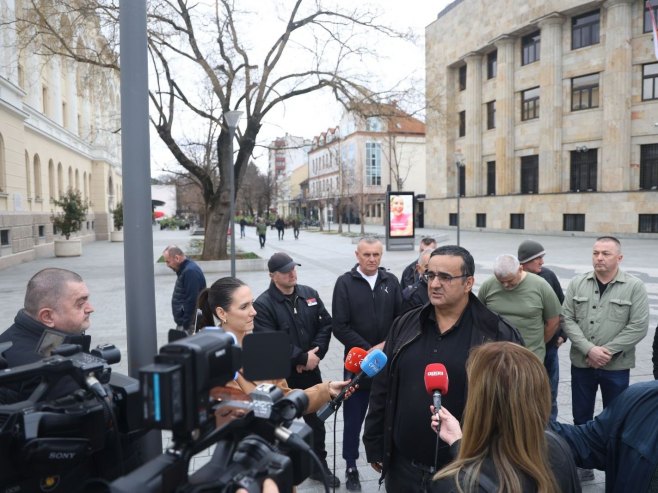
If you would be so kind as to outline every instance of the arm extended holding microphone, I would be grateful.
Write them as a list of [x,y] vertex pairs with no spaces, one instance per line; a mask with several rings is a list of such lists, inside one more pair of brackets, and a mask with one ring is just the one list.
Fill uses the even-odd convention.
[[320,420],[325,421],[339,409],[348,392],[359,383],[364,376],[372,378],[383,369],[386,364],[387,358],[385,354],[379,349],[375,349],[363,356],[364,350],[360,348],[352,348],[348,354],[345,364],[346,369],[354,373],[357,366],[354,362],[359,361],[358,367],[360,370],[356,376],[345,386],[337,396],[318,411],[317,415]]

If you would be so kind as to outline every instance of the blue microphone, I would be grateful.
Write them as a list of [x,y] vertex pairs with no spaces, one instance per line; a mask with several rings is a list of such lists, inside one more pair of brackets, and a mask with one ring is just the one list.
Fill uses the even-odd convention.
[[386,364],[387,360],[387,356],[380,349],[374,349],[367,354],[360,363],[360,367],[361,371],[348,383],[335,398],[318,411],[317,415],[320,420],[324,421],[336,411],[340,406],[345,397],[346,392],[352,387],[359,383],[364,376],[372,378],[382,370]]

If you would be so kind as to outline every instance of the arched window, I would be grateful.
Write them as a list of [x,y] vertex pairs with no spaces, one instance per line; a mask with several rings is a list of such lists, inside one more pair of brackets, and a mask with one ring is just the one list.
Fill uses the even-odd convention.
[[76,191],[80,191],[79,171],[76,167],[75,174],[75,189]]
[[54,163],[52,159],[50,159],[48,168],[49,172],[49,193],[51,201],[56,199],[59,197],[57,196],[56,177]]
[[74,179],[73,170],[71,166],[69,166],[68,171],[68,184],[67,191],[70,187],[70,189],[73,189],[74,185]]
[[28,200],[31,200],[32,196],[31,169],[31,165],[28,152],[26,150],[24,155],[25,161],[26,184],[26,195]]
[[4,139],[0,133],[0,193],[7,193],[6,184],[6,169],[5,152]]
[[88,190],[87,175],[86,170],[83,174],[83,197],[86,202],[88,199]]
[[40,159],[37,153],[34,155],[33,162],[34,189],[35,200],[41,200],[43,196],[41,174],[41,170]]
[[63,197],[65,189],[64,188],[64,182],[63,167],[60,161],[57,166],[57,189],[58,195],[56,196],[60,199]]

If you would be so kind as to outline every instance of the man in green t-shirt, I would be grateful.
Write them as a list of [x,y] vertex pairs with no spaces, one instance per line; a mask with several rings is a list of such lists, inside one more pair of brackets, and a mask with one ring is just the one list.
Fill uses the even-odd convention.
[[478,292],[478,298],[490,309],[504,317],[517,328],[523,337],[526,347],[535,353],[543,363],[545,355],[545,343],[551,339],[558,328],[560,317],[561,305],[555,293],[549,284],[542,278],[534,274],[523,270],[516,256],[506,254],[497,257],[494,263],[494,275],[483,283]]

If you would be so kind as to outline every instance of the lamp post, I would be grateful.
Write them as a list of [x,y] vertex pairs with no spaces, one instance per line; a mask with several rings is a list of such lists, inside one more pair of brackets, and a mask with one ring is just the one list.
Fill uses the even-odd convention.
[[228,155],[230,160],[230,171],[229,175],[230,193],[230,207],[229,211],[230,217],[230,262],[231,276],[236,277],[235,246],[235,226],[234,222],[235,216],[235,178],[233,154],[233,141],[237,125],[242,113],[241,111],[229,111],[224,113],[224,121],[228,127],[229,133]]
[[457,194],[457,245],[460,246],[460,195],[461,197],[460,183],[461,169],[465,167],[464,158],[462,154],[458,152],[454,154],[456,170]]

